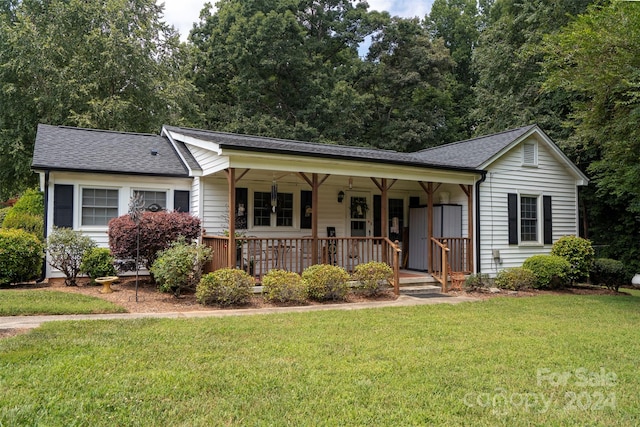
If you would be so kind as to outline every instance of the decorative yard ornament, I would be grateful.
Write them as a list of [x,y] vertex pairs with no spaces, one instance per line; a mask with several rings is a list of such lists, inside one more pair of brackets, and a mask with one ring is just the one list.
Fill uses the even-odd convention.
[[144,207],[144,199],[141,193],[136,192],[131,198],[129,202],[129,216],[136,226],[136,271],[135,294],[135,298],[136,304],[138,301],[138,294],[139,272],[140,231],[140,224]]

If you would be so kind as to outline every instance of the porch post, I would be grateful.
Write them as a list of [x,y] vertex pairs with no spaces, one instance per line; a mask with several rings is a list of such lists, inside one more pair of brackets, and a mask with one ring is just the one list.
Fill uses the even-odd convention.
[[235,168],[228,168],[227,172],[228,186],[228,210],[229,222],[228,227],[229,233],[228,250],[227,267],[231,268],[235,267],[236,261],[235,218],[235,206],[236,202],[235,193]]
[[312,235],[313,241],[311,254],[312,256],[312,265],[316,265],[318,258],[318,194],[319,186],[317,173],[312,173],[312,216],[311,220],[312,224]]
[[[388,237],[388,231],[389,227],[388,218],[388,196],[387,179],[382,177],[380,186],[381,194],[381,236],[383,239]],[[386,241],[383,240],[382,247],[383,248],[382,255],[382,261],[387,264],[389,260],[387,258],[388,250]]]
[[459,184],[462,189],[467,196],[468,210],[468,236],[469,242],[467,255],[468,267],[471,272],[475,271],[474,270],[474,266],[473,235],[473,185],[467,185]]
[[[433,236],[433,183],[428,181],[427,186],[428,190],[427,195],[427,205],[428,209],[427,220],[427,233],[428,247],[433,248],[431,240]],[[433,256],[432,250],[429,250],[429,270],[430,274],[433,271],[432,266],[434,257]]]

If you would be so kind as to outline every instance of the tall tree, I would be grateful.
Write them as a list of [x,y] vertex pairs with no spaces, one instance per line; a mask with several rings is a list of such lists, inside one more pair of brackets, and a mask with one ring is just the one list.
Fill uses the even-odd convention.
[[451,88],[454,84],[453,69],[454,64],[441,38],[432,42],[426,30],[417,19],[406,19],[393,17],[373,39],[367,59],[371,67],[369,76],[361,82],[365,91],[371,95],[371,104],[369,108],[373,119],[369,122],[365,138],[371,145],[383,148],[389,148],[401,151],[412,151],[449,142],[457,136],[457,117],[454,111]]
[[197,111],[193,107],[194,88],[182,75],[182,65],[187,59],[185,48],[180,43],[176,32],[162,21],[162,8],[152,0],[105,0],[88,2],[78,0],[22,1],[5,1],[0,9],[0,150],[0,198],[4,198],[32,183],[35,178],[29,169],[36,127],[39,122],[45,123],[142,132],[157,132],[164,121],[175,124],[190,123],[198,119]]
[[568,1],[536,0],[525,2],[518,0],[496,0],[485,13],[486,27],[482,32],[473,59],[473,64],[478,74],[478,81],[475,89],[476,95],[476,108],[472,116],[477,124],[476,133],[498,132],[508,128],[536,122],[542,126],[554,139],[564,139],[568,134],[561,124],[570,109],[571,98],[563,91],[541,93],[541,86],[544,79],[541,75],[541,65],[543,54],[539,47],[545,34],[555,33],[561,28],[574,16],[584,11],[593,0],[572,0]]
[[592,176],[595,187],[587,195],[589,201],[590,235],[598,244],[607,245],[606,251],[608,255],[624,260],[635,268],[635,272],[640,271],[640,130],[638,126],[640,119],[640,56],[637,51],[640,44],[640,8],[638,4],[627,2],[614,2],[602,7],[594,6],[557,34],[546,38],[545,49],[547,56],[545,67],[547,78],[544,89],[550,92],[563,90],[574,94],[573,112],[566,122],[572,134],[565,145],[573,157],[585,167]]
[[471,112],[475,106],[475,97],[473,90],[477,80],[477,73],[472,67],[472,55],[478,40],[480,32],[481,20],[476,0],[434,0],[430,14],[425,17],[425,24],[432,38],[443,38],[446,47],[450,50],[452,58],[455,62],[454,72],[456,83],[452,90],[456,114],[460,121],[460,135],[456,140],[471,136],[474,124],[471,118]]
[[259,2],[248,2],[236,0],[223,0],[217,4],[217,11],[212,13],[210,5],[202,11],[200,23],[192,30],[190,38],[198,52],[193,74],[194,82],[204,95],[203,106],[206,116],[206,127],[274,136],[317,140],[327,138],[325,134],[340,142],[342,133],[333,131],[339,123],[329,107],[338,107],[341,99],[356,106],[358,94],[353,90],[351,80],[361,64],[356,49],[368,33],[366,3],[354,4],[348,0],[298,1],[270,0]]

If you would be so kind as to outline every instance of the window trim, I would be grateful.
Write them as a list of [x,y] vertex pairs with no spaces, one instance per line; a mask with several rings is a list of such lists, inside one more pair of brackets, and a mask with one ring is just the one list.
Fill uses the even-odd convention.
[[[541,195],[527,194],[518,194],[518,239],[520,245],[538,245],[542,243],[540,238],[542,234],[541,231],[542,216],[541,205]],[[536,240],[523,240],[523,220],[533,220],[528,218],[523,218],[522,206],[523,198],[535,200],[535,230]]]
[[300,198],[295,189],[285,189],[277,192],[279,194],[290,194],[292,198],[292,204],[291,211],[292,213],[290,226],[284,225],[277,225],[277,213],[275,213],[271,210],[269,210],[269,225],[255,225],[255,193],[266,193],[270,194],[270,189],[258,188],[250,188],[249,191],[250,194],[248,202],[249,205],[247,215],[251,215],[248,219],[248,230],[286,230],[300,230],[297,216],[300,214],[299,208]]
[[[553,240],[553,219],[552,196],[541,193],[522,191],[524,192],[510,193],[507,194],[508,198],[507,208],[508,212],[508,245],[540,247],[551,244]],[[522,241],[522,222],[521,201],[522,197],[530,197],[536,199],[536,208],[537,216],[536,221],[537,237],[537,241]]]
[[[110,191],[108,190],[116,191],[117,196],[116,215],[109,219],[117,218],[120,214],[120,188],[116,187],[105,187],[90,185],[83,185],[79,187],[79,205],[78,214],[79,216],[78,223],[81,229],[102,229],[108,227],[108,220],[106,224],[85,224],[84,221],[84,190],[101,190]],[[95,206],[86,206],[91,207],[95,208]],[[106,207],[109,208],[115,208],[113,207]]]
[[169,196],[169,192],[170,191],[165,188],[160,189],[150,188],[135,187],[131,187],[130,196],[130,198],[134,196],[136,192],[145,192],[164,193],[165,195],[165,205],[163,208],[164,210],[169,211],[173,209],[173,207],[170,207],[169,204],[170,197]]

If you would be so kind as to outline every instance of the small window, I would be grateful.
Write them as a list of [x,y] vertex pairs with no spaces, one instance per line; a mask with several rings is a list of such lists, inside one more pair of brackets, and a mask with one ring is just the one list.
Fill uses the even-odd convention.
[[[258,192],[254,192],[253,222],[254,226],[271,226],[271,216],[274,210],[271,205],[271,192]],[[293,223],[293,215],[294,209],[292,193],[277,193],[277,204],[275,210],[275,214],[276,226],[292,227]]]
[[525,142],[523,145],[523,164],[529,166],[537,166],[537,144],[534,142]]
[[152,211],[166,210],[166,191],[134,191],[134,195],[140,195],[144,202],[144,209]]
[[293,193],[278,193],[278,204],[276,212],[276,226],[282,226],[291,227],[293,224]]
[[267,192],[254,192],[254,206],[253,210],[254,216],[254,226],[270,226],[271,210],[271,193]]
[[82,191],[82,220],[81,222],[83,226],[104,226],[108,224],[109,220],[118,216],[118,190],[110,189],[100,189],[84,188]]
[[521,237],[521,242],[538,242],[538,197],[521,196],[520,201],[521,210],[520,214],[521,222],[521,227],[520,231]]

